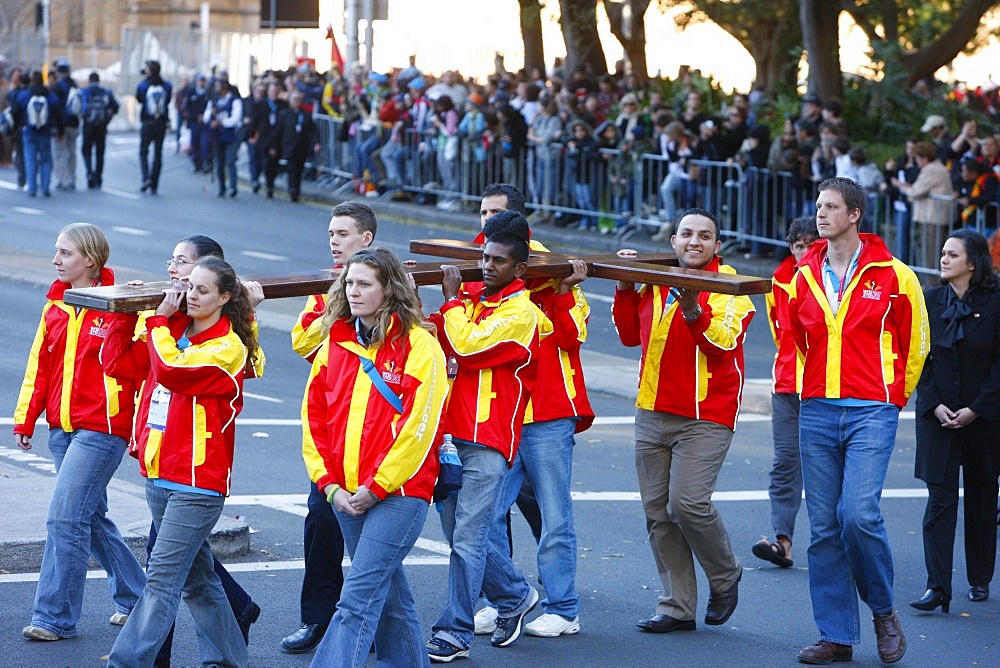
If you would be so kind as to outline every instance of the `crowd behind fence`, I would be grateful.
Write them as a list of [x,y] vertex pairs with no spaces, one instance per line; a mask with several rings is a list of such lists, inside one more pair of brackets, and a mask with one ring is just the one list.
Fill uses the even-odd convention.
[[[598,148],[582,151],[560,143],[540,144],[529,142],[521,147],[492,144],[480,137],[445,137],[409,129],[393,134],[378,128],[321,115],[316,118],[320,130],[322,151],[316,164],[320,185],[341,192],[360,187],[367,178],[381,181],[380,197],[387,198],[406,193],[418,202],[449,209],[477,206],[484,186],[497,180],[514,184],[526,192],[527,206],[533,219],[626,237],[638,231],[656,233],[681,210],[696,206],[710,210],[720,218],[723,241],[731,248],[758,255],[786,248],[786,228],[795,217],[815,214],[815,184],[789,172],[742,166],[738,163],[691,160],[682,168],[658,154],[624,152],[618,149]],[[941,202],[941,218],[936,222],[912,221],[907,204],[884,193],[871,192],[861,231],[878,232],[896,256],[906,261],[920,274],[937,274],[939,249],[958,216],[958,205],[947,197],[931,196]],[[979,209],[971,226],[988,236],[1000,215],[1000,203],[991,203]]]

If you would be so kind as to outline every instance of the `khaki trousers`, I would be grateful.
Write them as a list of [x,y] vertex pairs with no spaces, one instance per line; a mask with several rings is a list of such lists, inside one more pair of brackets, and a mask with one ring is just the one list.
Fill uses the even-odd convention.
[[640,494],[646,519],[649,542],[663,587],[663,594],[659,597],[656,613],[682,620],[694,620],[698,603],[694,556],[705,571],[712,592],[723,593],[736,583],[742,568],[733,553],[728,534],[711,498],[716,486],[718,475],[731,443],[733,432],[724,425],[665,413],[638,409],[635,422],[636,451],[635,460]]

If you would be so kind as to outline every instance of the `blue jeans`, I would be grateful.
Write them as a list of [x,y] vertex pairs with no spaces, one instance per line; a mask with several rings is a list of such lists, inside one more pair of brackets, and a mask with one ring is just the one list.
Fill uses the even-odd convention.
[[505,457],[493,448],[458,443],[457,447],[463,467],[463,488],[440,504],[442,529],[451,547],[448,602],[439,619],[432,628],[434,636],[463,648],[468,648],[474,635],[474,606],[481,590],[496,605],[501,616],[509,617],[526,612],[532,588],[512,564],[506,543],[499,550],[490,537],[495,519],[507,509],[501,508],[501,496],[507,465]]
[[[577,181],[572,185],[576,207],[588,211],[595,211],[596,209],[592,201],[591,193],[589,184]],[[595,217],[591,215],[582,215],[580,221],[580,229],[597,229],[597,222]]]
[[156,486],[154,480],[146,480],[146,497],[158,535],[147,569],[146,588],[113,645],[107,666],[151,666],[174,621],[182,594],[193,618],[199,642],[200,664],[218,666],[246,666],[249,662],[247,648],[220,581],[213,569],[213,558],[208,539],[223,509],[225,497],[168,490]]
[[799,444],[799,395],[790,393],[772,394],[772,430],[774,449],[774,456],[768,491],[770,502],[771,523],[776,536],[786,536],[790,542],[794,533],[796,517],[801,506],[802,496],[802,479]]
[[26,183],[29,194],[36,194],[38,187],[39,176],[41,183],[41,190],[45,193],[50,191],[52,164],[51,133],[47,132],[39,132],[26,128],[22,130],[22,140],[24,151],[24,160],[26,176]]
[[807,508],[811,526],[811,543],[808,550],[810,587],[814,616],[823,640],[843,644],[860,643],[859,596],[876,615],[893,611],[893,562],[879,503],[890,457],[894,447],[899,411],[893,404],[859,407],[839,406],[808,398],[800,403],[800,447]]
[[529,482],[541,512],[542,531],[537,550],[537,564],[540,580],[544,585],[546,597],[541,603],[545,613],[556,614],[570,620],[575,619],[579,612],[579,597],[575,590],[577,547],[571,492],[572,461],[574,444],[575,420],[567,418],[524,424],[519,450],[512,467],[508,470],[504,481],[500,511],[494,521],[491,537],[494,547],[500,551],[509,550],[505,512],[513,505],[526,477]]
[[91,553],[108,575],[108,583],[117,612],[129,615],[143,591],[145,579],[142,569],[113,522],[106,515],[108,509],[106,488],[121,461],[126,445],[124,439],[113,435],[85,430],[68,432],[52,428],[49,435],[49,446],[58,474],[49,507],[46,525],[48,536],[45,545],[31,623],[65,638],[77,635],[76,625],[81,615],[85,580]]
[[229,192],[237,192],[237,183],[236,160],[240,142],[235,141],[224,142],[220,141],[216,144],[215,155],[217,177],[220,194],[225,192],[226,188],[226,173],[228,170],[229,178]]
[[374,639],[378,664],[389,666],[430,666],[412,592],[401,563],[420,535],[427,514],[428,502],[423,499],[390,495],[360,516],[353,516],[334,510],[351,557],[351,564],[334,617],[315,654],[312,666],[364,666]]

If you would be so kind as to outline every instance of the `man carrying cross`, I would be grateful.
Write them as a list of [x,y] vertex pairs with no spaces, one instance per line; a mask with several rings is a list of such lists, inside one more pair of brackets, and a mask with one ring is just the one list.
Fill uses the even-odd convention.
[[[754,309],[750,298],[651,285],[636,290],[633,283],[619,281],[611,310],[622,344],[642,347],[636,421],[636,469],[651,547],[663,587],[655,615],[636,624],[642,631],[658,633],[696,629],[697,588],[693,557],[697,557],[709,580],[710,592],[705,624],[723,625],[736,608],[742,567],[734,555],[726,529],[710,497],[731,442],[741,399],[744,374],[743,343]],[[671,241],[681,267],[731,274],[735,271],[719,262],[719,224],[713,213],[693,208],[682,215]]]

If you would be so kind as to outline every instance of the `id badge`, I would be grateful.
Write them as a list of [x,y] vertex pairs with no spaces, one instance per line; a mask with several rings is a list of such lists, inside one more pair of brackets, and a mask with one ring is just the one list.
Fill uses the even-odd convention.
[[171,392],[160,385],[157,385],[153,392],[150,400],[150,404],[147,421],[147,428],[165,431],[167,419],[168,409],[171,397]]
[[301,134],[302,130],[302,126],[301,124],[297,124],[295,127],[295,130],[297,134]]

